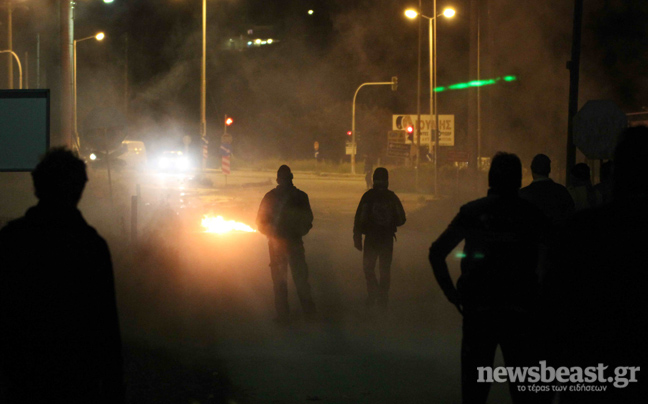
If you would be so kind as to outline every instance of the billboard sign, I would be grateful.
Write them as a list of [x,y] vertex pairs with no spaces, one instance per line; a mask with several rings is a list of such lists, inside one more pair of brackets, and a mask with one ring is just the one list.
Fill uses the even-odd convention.
[[[455,146],[455,119],[454,115],[439,115],[439,146]],[[434,116],[426,115],[421,114],[421,145],[426,145],[431,149],[434,142],[431,134],[436,128]],[[418,114],[397,114],[392,116],[393,120],[392,130],[406,130],[407,126],[413,125],[414,129],[414,143],[416,143],[416,137],[418,118]],[[407,138],[405,143],[412,143]]]
[[42,155],[46,153],[49,146],[49,118],[49,90],[0,90],[0,171],[32,171],[38,163]]

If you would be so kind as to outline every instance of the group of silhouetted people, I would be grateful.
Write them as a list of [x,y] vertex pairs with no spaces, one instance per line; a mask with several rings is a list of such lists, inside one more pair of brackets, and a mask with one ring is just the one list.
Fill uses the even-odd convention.
[[[306,235],[312,227],[313,216],[307,194],[295,187],[293,183],[293,174],[288,166],[282,165],[277,172],[277,187],[266,194],[261,203],[256,220],[259,231],[267,236],[269,241],[270,265],[273,283],[277,315],[276,322],[284,325],[290,322],[288,299],[288,265],[290,267],[299,299],[306,319],[311,320],[315,318],[316,312],[308,280],[308,273],[302,237]],[[403,207],[397,195],[388,189],[389,182],[387,169],[381,167],[376,169],[373,175],[373,187],[363,195],[356,212],[353,230],[354,247],[363,252],[363,269],[367,284],[368,295],[366,303],[368,308],[378,305],[383,312],[387,310],[391,266],[394,240],[397,227],[403,225],[406,219]],[[375,268],[379,262],[379,277],[376,276]]]
[[[461,357],[463,403],[485,403],[491,384],[478,381],[478,367],[492,367],[497,346],[501,348],[506,367],[531,367],[544,360],[551,366],[583,369],[601,364],[607,367],[609,379],[598,382],[609,385],[604,392],[565,391],[540,393],[524,390],[524,383],[508,382],[514,403],[643,403],[647,396],[645,378],[639,371],[638,380],[620,389],[612,385],[615,369],[621,366],[635,366],[643,370],[646,360],[648,328],[648,256],[645,251],[648,244],[648,129],[644,127],[628,128],[620,137],[613,161],[604,165],[602,186],[597,189],[592,186],[588,167],[581,163],[572,169],[572,185],[568,190],[549,179],[550,161],[546,155],[536,155],[531,165],[533,184],[521,189],[522,167],[517,155],[500,152],[493,157],[489,173],[489,190],[487,196],[464,205],[448,227],[430,247],[430,261],[438,283],[448,299],[463,313],[463,335]],[[455,286],[450,276],[445,259],[461,241],[465,241],[461,264],[461,274]]]
[[[592,187],[587,166],[577,165],[571,172],[573,179],[570,190],[550,180],[551,161],[545,154],[536,155],[531,165],[533,182],[521,190],[522,166],[517,155],[501,152],[493,157],[488,176],[488,195],[464,205],[446,229],[430,247],[429,258],[435,276],[445,296],[463,316],[462,358],[462,403],[485,403],[491,384],[478,381],[478,368],[493,366],[496,349],[500,346],[507,367],[529,367],[545,359],[553,368],[606,365],[611,373],[619,366],[645,367],[648,327],[648,127],[628,128],[620,137],[613,161],[603,166],[601,184]],[[32,173],[38,204],[0,230],[0,402],[15,403],[115,403],[124,401],[122,355],[111,259],[107,243],[86,223],[77,207],[87,181],[85,163],[68,150],[55,148],[48,152]],[[277,172],[277,187],[264,196],[257,215],[258,230],[268,237],[270,262],[278,324],[290,322],[288,299],[288,266],[291,272],[306,319],[313,319],[317,314],[308,279],[308,268],[302,239],[312,227],[313,215],[307,194],[294,187],[291,169],[283,164]],[[353,246],[363,252],[363,269],[367,286],[367,307],[387,310],[395,230],[407,220],[400,200],[389,188],[388,170],[379,166],[373,173],[372,188],[362,196],[353,221]],[[596,393],[562,391],[558,396],[559,403],[645,403],[646,379],[640,371],[638,382]],[[524,391],[520,383],[509,382],[514,403],[554,402],[555,394]],[[461,274],[455,286],[445,260],[463,240]],[[374,269],[379,261],[379,277]]]

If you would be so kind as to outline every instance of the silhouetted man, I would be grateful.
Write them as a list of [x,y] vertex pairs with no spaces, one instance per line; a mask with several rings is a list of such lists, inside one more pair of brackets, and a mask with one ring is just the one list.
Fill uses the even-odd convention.
[[372,187],[372,176],[374,169],[375,159],[372,154],[366,154],[365,156],[365,160],[364,167],[366,187],[367,189],[371,189]]
[[554,182],[549,176],[551,169],[551,161],[547,155],[539,154],[532,159],[531,167],[533,182],[529,185],[521,189],[519,193],[520,197],[532,203],[542,211],[551,221],[555,227],[566,222],[569,217],[574,213],[574,202],[571,196],[565,187]]
[[[536,274],[541,238],[546,230],[547,220],[540,210],[527,201],[519,198],[518,193],[521,183],[521,163],[516,155],[499,152],[492,159],[489,175],[489,187],[488,196],[464,205],[448,227],[430,247],[430,260],[436,279],[449,301],[458,307],[463,314],[462,367],[462,403],[485,403],[488,395],[490,383],[478,383],[478,367],[492,367],[496,348],[500,346],[507,366],[529,366],[536,359],[533,350],[533,331],[532,324],[538,297],[538,279]],[[445,259],[463,239],[465,244],[461,262],[461,275],[455,289]],[[515,402],[529,402],[535,398],[523,394],[522,398],[512,382],[509,389]]]
[[[389,182],[387,169],[380,167],[373,172],[373,187],[362,196],[356,212],[353,231],[354,245],[359,251],[363,251],[363,268],[367,284],[368,296],[366,303],[368,307],[373,307],[377,302],[382,310],[386,310],[388,302],[388,293],[390,285],[390,269],[392,260],[394,239],[397,228],[405,223],[406,219],[404,210],[400,200],[395,193],[388,189]],[[376,278],[375,267],[379,260],[380,281]],[[363,233],[365,237],[363,250],[362,237]]]
[[[554,366],[596,366],[600,363],[608,367],[602,381],[597,380],[593,385],[607,386],[607,391],[594,393],[570,392],[564,393],[560,403],[645,403],[647,394],[648,318],[648,256],[646,249],[648,240],[648,127],[633,127],[621,134],[615,153],[613,175],[613,195],[610,203],[576,213],[570,223],[551,246],[549,257],[551,264],[546,276],[544,295],[548,307],[547,324],[552,327],[553,357],[547,359]],[[636,381],[619,388],[606,379],[616,377],[615,371],[618,366],[641,368],[636,374]],[[631,378],[631,373],[626,370],[622,377]]]
[[308,271],[302,237],[306,235],[312,227],[313,216],[307,194],[293,186],[293,174],[288,166],[282,165],[278,170],[276,179],[278,186],[266,194],[261,203],[256,220],[259,231],[268,237],[269,242],[270,264],[275,296],[275,305],[278,316],[276,321],[281,324],[289,323],[288,287],[287,268],[289,264],[299,298],[304,312],[307,319],[311,319],[316,311],[308,281]]
[[578,163],[570,171],[571,181],[572,183],[568,190],[571,195],[575,205],[575,211],[579,211],[585,209],[594,207],[600,205],[602,202],[602,195],[593,186],[591,182],[590,169],[588,165],[584,163]]
[[594,186],[595,191],[596,191],[601,195],[602,203],[607,203],[611,201],[613,192],[612,187],[612,175],[613,161],[608,161],[600,165],[600,182]]
[[10,222],[0,231],[0,373],[0,401],[4,403],[114,403],[123,402],[122,354],[111,259],[107,244],[85,221],[77,207],[87,180],[85,164],[70,151],[60,148],[49,151],[32,173],[35,193],[40,202],[27,211],[24,217]]

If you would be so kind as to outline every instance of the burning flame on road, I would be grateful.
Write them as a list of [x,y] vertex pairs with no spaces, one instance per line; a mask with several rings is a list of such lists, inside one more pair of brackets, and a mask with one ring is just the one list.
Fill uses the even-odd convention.
[[216,233],[221,234],[231,232],[257,232],[253,228],[243,223],[232,220],[226,220],[221,216],[216,216],[216,217],[205,215],[202,220],[202,225],[207,233]]

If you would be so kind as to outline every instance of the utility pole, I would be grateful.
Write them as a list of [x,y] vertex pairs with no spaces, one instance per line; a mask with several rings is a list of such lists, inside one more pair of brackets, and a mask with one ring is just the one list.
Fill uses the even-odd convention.
[[[201,136],[204,145],[207,141],[206,116],[206,28],[207,22],[206,15],[207,11],[206,4],[206,0],[203,0],[202,5],[202,52],[201,75]],[[203,153],[202,165],[202,169],[205,170],[207,161],[206,157]]]
[[128,71],[128,62],[129,64],[128,55],[128,32],[125,35],[125,56],[124,79],[124,114],[126,118],[128,118],[129,100],[129,85],[128,78],[129,80]]
[[72,62],[73,34],[74,30],[73,19],[73,8],[70,0],[59,0],[60,16],[60,38],[61,60],[61,125],[60,142],[64,145],[70,147],[74,146],[73,137],[73,117],[72,98],[73,78],[71,66]]
[[[7,23],[8,31],[7,35],[8,41],[7,49],[10,51],[13,51],[12,38],[12,14],[13,8],[11,0],[7,0]],[[10,52],[8,55],[8,89],[14,89],[13,70],[13,58]]]
[[576,155],[576,148],[573,142],[573,123],[574,117],[578,111],[579,72],[580,64],[582,20],[583,12],[583,0],[575,0],[574,4],[573,31],[571,60],[567,62],[567,67],[570,72],[569,105],[568,110],[568,129],[566,151],[565,181],[566,185],[570,185],[570,181],[569,170],[575,165]]

